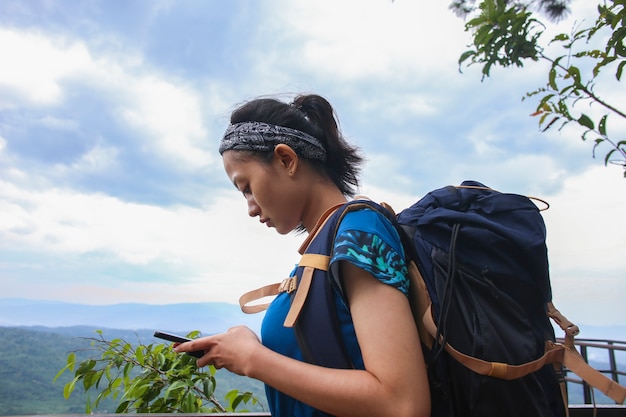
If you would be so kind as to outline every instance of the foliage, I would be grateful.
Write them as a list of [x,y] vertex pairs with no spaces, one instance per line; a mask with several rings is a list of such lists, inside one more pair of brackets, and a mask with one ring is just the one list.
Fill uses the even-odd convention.
[[[53,382],[54,376],[67,364],[67,355],[75,350],[77,363],[94,356],[90,340],[86,340],[85,336],[96,335],[96,327],[90,326],[50,327],[0,327],[0,405],[0,416],[35,415],[73,415],[84,414],[88,397],[95,398],[95,391],[86,392],[81,388],[75,390],[67,400],[63,395],[63,387],[74,378],[73,372],[66,371]],[[264,394],[264,385],[259,381],[234,374],[224,369],[219,369],[215,374],[217,385],[213,396],[222,400],[229,391],[235,389],[252,392],[260,400],[255,406],[250,403],[246,406],[252,412],[264,412],[267,408],[267,401]],[[134,343],[139,340],[145,344],[158,341],[153,337],[154,329],[114,329],[106,328],[105,333],[108,339],[121,337]],[[114,412],[119,402],[111,396],[100,401],[97,411],[97,415],[110,414]]]
[[[626,60],[626,48],[624,44],[626,33],[626,0],[607,0],[597,6],[598,15],[593,25],[582,29],[574,27],[571,34],[558,34],[544,48],[539,43],[546,27],[523,5],[502,0],[485,0],[473,11],[476,15],[466,22],[465,29],[473,34],[473,48],[460,55],[459,65],[482,64],[483,79],[489,76],[493,65],[522,67],[525,60],[544,61],[550,64],[546,85],[526,94],[526,98],[534,97],[538,99],[536,111],[531,115],[538,117],[540,129],[545,132],[556,125],[560,131],[565,125],[572,123],[583,130],[580,138],[593,140],[593,157],[600,145],[608,145],[609,149],[604,157],[605,166],[610,162],[623,165],[626,178],[626,140],[615,137],[608,129],[608,117],[626,119],[626,113],[599,95],[596,91],[597,83],[621,82]],[[560,46],[562,53],[556,57],[548,56],[547,47],[551,45]],[[577,111],[582,103],[588,104],[590,110],[598,110],[594,113]],[[601,73],[612,71],[614,78],[600,78]],[[597,48],[591,46],[603,42],[604,46]]]
[[[101,400],[111,397],[119,402],[115,413],[195,413],[202,412],[213,413],[242,411],[238,407],[249,403],[253,405],[259,402],[251,392],[230,391],[225,397],[227,405],[220,404],[214,396],[216,385],[215,373],[216,369],[212,366],[205,368],[197,368],[193,357],[185,354],[178,354],[164,344],[139,344],[135,347],[130,343],[120,338],[106,340],[103,336],[102,331],[98,330],[98,337],[84,338],[91,341],[90,350],[100,353],[100,358],[89,358],[77,363],[75,351],[68,355],[66,366],[59,371],[55,379],[67,371],[74,372],[74,378],[64,386],[63,395],[67,400],[78,384],[87,392],[94,389],[98,394],[93,402],[87,396],[86,413],[90,413],[97,408]],[[197,336],[198,332],[194,331],[187,336],[192,338]]]
[[[539,11],[544,13],[553,20],[558,20],[569,12],[568,5],[571,0],[506,0],[506,4],[520,6],[520,5],[533,6]],[[449,7],[458,15],[463,16],[469,15],[474,10],[475,0],[453,0]]]
[[[52,382],[59,369],[65,365],[65,358],[72,349],[89,346],[86,341],[55,333],[53,329],[41,328],[16,328],[0,327],[0,383],[0,416],[32,415],[41,414],[79,414],[84,412],[85,396],[82,392],[78,392],[69,400],[65,400],[62,395],[63,384],[69,381],[68,375],[61,376],[56,384]],[[101,404],[101,410],[115,410],[108,400]]]

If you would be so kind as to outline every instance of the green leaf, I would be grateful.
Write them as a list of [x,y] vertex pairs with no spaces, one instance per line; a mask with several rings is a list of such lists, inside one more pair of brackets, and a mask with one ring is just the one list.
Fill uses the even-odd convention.
[[606,137],[606,123],[608,115],[604,115],[601,119],[598,127],[600,134]]
[[197,399],[194,395],[188,394],[184,397],[184,404],[183,409],[185,412],[192,413],[196,411],[197,411],[196,403],[196,399]]
[[183,380],[179,380],[174,382],[169,386],[165,392],[164,397],[165,398],[167,399],[172,393],[175,393],[180,390],[185,389],[188,387],[188,383]]
[[605,157],[604,162],[605,166],[607,166],[610,160],[611,155],[618,149],[611,149],[607,154]]
[[626,61],[622,61],[618,66],[617,70],[616,71],[616,79],[619,81],[621,81],[621,77],[623,72],[624,66],[626,65]]
[[598,125],[598,131],[599,131],[601,135],[606,137],[606,118],[610,115],[606,114],[600,119],[600,123]]
[[[466,51],[459,57],[458,62],[459,66],[463,66],[461,65],[467,60],[476,55],[476,52],[473,50],[469,50],[467,51]],[[471,65],[471,60],[470,63]]]
[[74,352],[73,352],[69,354],[67,358],[67,365],[69,368],[71,372],[72,370],[73,372],[76,361],[76,356]]
[[204,394],[206,398],[210,398],[213,394],[213,390],[211,386],[210,382],[208,378],[204,378],[202,381],[203,390],[203,394]]
[[128,407],[130,403],[130,401],[126,400],[119,404],[115,411],[116,414],[125,413],[128,409]]
[[78,379],[78,376],[71,381],[69,382],[64,386],[63,395],[66,400],[69,399],[69,398],[75,387],[75,385]]
[[76,372],[77,374],[81,374],[81,375],[85,374],[95,367],[96,363],[97,362],[93,359],[89,359],[80,363],[78,370]]
[[141,366],[144,366],[145,362],[144,361],[144,355],[143,348],[142,346],[138,346],[135,351],[135,356],[138,362]]
[[89,371],[84,375],[83,380],[83,386],[85,391],[88,391],[94,384],[100,374],[100,372],[94,371]]
[[565,41],[569,40],[569,35],[565,34],[566,33],[563,33],[556,35],[552,40],[551,42],[558,41]]
[[53,382],[57,382],[55,381],[68,369],[72,371],[74,370],[75,360],[75,355],[73,352],[68,355],[67,362],[66,366],[59,371],[55,376],[53,379]]
[[544,112],[540,118],[539,122],[539,126],[542,126],[544,124],[545,120],[549,115],[551,113],[545,112],[545,114]]
[[556,77],[557,73],[555,69],[553,67],[549,72],[549,79],[548,83],[550,87],[554,90],[557,90],[558,88],[556,84]]
[[235,389],[236,390],[231,390],[225,394],[224,399],[230,404],[234,403],[233,402],[236,398],[239,393],[239,391]]
[[157,362],[159,368],[162,368],[166,362],[166,358],[164,354],[160,352],[159,352],[157,356],[158,361]]
[[542,132],[544,132],[548,130],[560,117],[556,116],[542,129]]
[[111,381],[110,382],[109,386],[111,391],[115,392],[118,390],[122,383],[122,379],[118,377],[119,378],[116,378]]
[[577,67],[573,66],[570,66],[567,71],[569,75],[573,78],[575,83],[577,86],[581,85],[581,78],[580,71]]
[[57,373],[53,379],[53,382],[57,382],[56,381],[68,368],[67,366],[58,371]]
[[578,120],[578,123],[581,125],[590,129],[594,129],[594,124],[590,117],[589,118],[586,114],[582,114]]

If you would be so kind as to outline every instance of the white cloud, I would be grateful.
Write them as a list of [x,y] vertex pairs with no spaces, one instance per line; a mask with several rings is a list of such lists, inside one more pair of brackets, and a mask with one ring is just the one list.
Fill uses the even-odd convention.
[[551,270],[554,298],[564,314],[569,315],[571,320],[582,323],[624,324],[621,318],[626,316],[626,307],[622,299],[626,291],[626,279],[623,273],[626,268],[626,257],[624,257],[624,246],[626,242],[626,229],[622,227],[624,198],[626,191],[626,184],[619,167],[594,167],[580,175],[565,179],[563,190],[554,196],[545,196],[552,207],[543,213],[548,232],[548,245],[551,262]]
[[60,118],[52,116],[46,116],[37,121],[39,124],[46,127],[54,130],[67,131],[78,131],[79,124],[77,120],[65,118]]
[[563,190],[554,196],[548,196],[552,207],[544,215],[550,226],[550,236],[558,241],[551,250],[555,255],[564,260],[560,267],[570,270],[596,270],[600,275],[612,271],[626,270],[626,259],[623,255],[623,246],[626,241],[626,229],[621,226],[623,219],[623,204],[626,193],[626,181],[620,174],[618,167],[600,167],[592,168],[578,176],[565,179]]
[[128,123],[142,132],[146,137],[154,139],[161,154],[169,159],[181,161],[181,167],[195,168],[205,166],[214,159],[211,154],[204,150],[202,144],[206,140],[207,132],[202,121],[201,102],[197,94],[187,86],[181,84],[175,84],[165,80],[148,76],[133,80],[126,80],[129,89],[126,104],[121,106],[121,114]]
[[84,71],[93,70],[94,63],[87,48],[84,43],[60,38],[48,38],[44,34],[21,32],[0,29],[0,50],[3,56],[3,62],[0,68],[0,86],[13,90],[21,94],[23,98],[35,105],[49,105],[59,102],[63,97],[63,90],[60,84],[64,79],[77,76]]
[[[204,210],[182,206],[167,208],[125,202],[115,198],[98,194],[81,194],[68,190],[25,191],[5,182],[0,182],[0,232],[4,246],[16,250],[56,254],[60,259],[68,255],[93,254],[101,253],[116,258],[119,262],[138,265],[160,262],[180,266],[181,274],[186,274],[165,285],[181,285],[181,289],[196,286],[196,291],[212,300],[228,299],[234,302],[242,290],[280,280],[289,273],[291,263],[297,262],[297,247],[301,238],[280,236],[251,219],[247,219],[245,203],[238,193],[232,192],[218,196],[213,204]],[[163,297],[176,297],[176,294],[166,293]],[[289,261],[289,253],[293,254],[292,262]],[[205,287],[207,280],[213,283]]]
[[[319,76],[354,81],[375,78],[398,82],[409,77],[419,77],[439,70],[446,74],[454,73],[456,67],[448,65],[451,59],[454,63],[468,38],[463,31],[463,21],[452,14],[444,4],[403,1],[371,0],[366,1],[356,0],[337,2],[325,0],[311,3],[281,2],[282,11],[272,20],[279,39],[286,43],[299,43],[298,58],[295,63]],[[458,45],[448,48],[444,45]]]
[[118,167],[117,158],[119,153],[118,149],[112,146],[97,145],[88,151],[80,156],[80,158],[68,165],[58,165],[57,170],[67,174],[76,175],[90,173],[105,173],[114,171]]
[[[121,114],[123,120],[137,131],[136,138],[144,147],[181,170],[192,169],[205,166],[215,161],[212,153],[207,152],[203,143],[208,135],[203,119],[202,103],[197,92],[180,80],[167,78],[154,72],[151,68],[141,65],[141,60],[129,54],[120,59],[117,55],[94,55],[83,40],[60,38],[50,34],[0,30],[0,49],[3,53],[3,64],[0,68],[0,87],[13,91],[21,98],[1,103],[2,107],[22,107],[21,99],[30,104],[52,106],[64,100],[69,81],[79,81],[94,93],[94,100],[112,103],[107,106]],[[40,118],[39,123],[55,130],[77,130],[79,121],[50,116]]]

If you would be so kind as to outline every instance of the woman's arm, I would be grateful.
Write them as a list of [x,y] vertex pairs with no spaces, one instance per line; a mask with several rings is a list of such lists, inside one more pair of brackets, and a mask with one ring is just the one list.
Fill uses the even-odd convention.
[[337,416],[428,416],[430,412],[430,398],[425,366],[418,335],[407,299],[400,291],[380,282],[367,272],[347,262],[341,261],[342,273],[357,336],[362,352],[366,370],[349,370],[325,368],[288,358],[262,346],[256,336],[246,327],[236,327],[223,334],[202,338],[184,344],[176,349],[180,351],[206,350],[206,355],[197,361],[199,366],[210,364],[228,369],[233,372],[260,380],[284,393],[316,408]]

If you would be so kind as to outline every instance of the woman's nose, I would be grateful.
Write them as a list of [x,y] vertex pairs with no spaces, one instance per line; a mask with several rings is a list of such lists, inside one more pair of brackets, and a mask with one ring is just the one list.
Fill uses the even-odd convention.
[[258,206],[253,196],[249,195],[247,198],[248,209],[248,213],[250,217],[254,217],[259,215],[260,211]]

